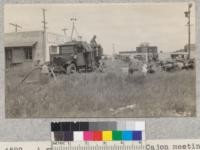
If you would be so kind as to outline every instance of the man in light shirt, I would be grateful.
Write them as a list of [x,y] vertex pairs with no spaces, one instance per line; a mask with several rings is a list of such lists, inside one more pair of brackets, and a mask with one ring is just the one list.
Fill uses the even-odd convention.
[[142,67],[142,72],[145,77],[146,77],[148,71],[147,66],[147,64],[145,62]]

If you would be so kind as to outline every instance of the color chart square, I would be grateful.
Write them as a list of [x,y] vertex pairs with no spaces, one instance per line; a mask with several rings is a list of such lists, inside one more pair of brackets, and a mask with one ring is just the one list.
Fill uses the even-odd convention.
[[61,129],[61,131],[70,131],[70,124],[71,126],[70,122],[62,122],[60,123]]
[[102,136],[103,134],[103,141],[112,141],[112,131],[103,131]]
[[91,131],[84,131],[83,136],[84,140],[87,141],[93,141],[93,132]]
[[54,132],[51,132],[51,141],[55,141],[54,134]]
[[74,134],[74,141],[84,141],[83,136],[83,132],[81,131],[75,131]]
[[88,131],[89,129],[89,122],[80,122],[80,131]]
[[133,133],[133,140],[136,141],[141,141],[142,139],[142,131],[133,131],[132,135]]
[[80,123],[78,122],[72,122],[71,125],[71,130],[74,131],[79,131],[80,127]]
[[64,141],[73,141],[73,132],[71,131],[68,131],[64,132]]
[[135,130],[135,121],[126,121],[126,130],[132,131]]
[[96,141],[102,141],[102,132],[100,131],[94,131],[93,134],[93,140]]
[[61,131],[60,124],[61,123],[54,122],[56,123],[51,123],[51,131]]
[[60,131],[55,131],[54,133],[54,137],[55,141],[64,141],[64,132]]
[[144,131],[145,129],[145,122],[143,121],[138,121],[136,122],[135,123],[135,129],[133,130],[140,131]]
[[112,139],[115,141],[121,141],[122,139],[122,131],[112,131]]
[[132,131],[123,131],[122,134],[122,139],[126,141],[132,141],[133,135]]

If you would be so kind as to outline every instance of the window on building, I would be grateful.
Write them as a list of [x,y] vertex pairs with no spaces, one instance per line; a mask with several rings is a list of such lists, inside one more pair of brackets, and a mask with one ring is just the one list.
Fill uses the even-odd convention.
[[6,59],[12,59],[12,49],[10,48],[5,48]]
[[25,59],[30,60],[32,60],[32,48],[30,47],[26,48],[24,48],[25,58]]

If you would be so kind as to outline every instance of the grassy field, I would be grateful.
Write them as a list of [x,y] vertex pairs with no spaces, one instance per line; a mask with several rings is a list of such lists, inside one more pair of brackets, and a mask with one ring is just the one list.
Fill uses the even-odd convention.
[[92,72],[94,73],[79,73],[71,75],[59,75],[56,81],[52,79],[46,84],[39,83],[39,71],[36,70],[23,84],[19,84],[20,80],[22,80],[24,76],[31,68],[29,67],[10,69],[6,72],[6,117],[12,118],[47,117],[168,117],[191,116],[195,116],[195,107],[196,103],[195,96],[195,70],[184,70],[168,73],[159,71],[153,74],[149,74],[146,78],[139,72],[131,76],[128,75],[122,72],[120,68],[127,65],[117,61],[113,62],[109,61],[104,73]]

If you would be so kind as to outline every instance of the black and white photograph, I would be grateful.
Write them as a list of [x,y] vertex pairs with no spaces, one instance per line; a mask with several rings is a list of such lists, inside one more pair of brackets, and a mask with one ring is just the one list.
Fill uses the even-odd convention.
[[196,117],[196,71],[195,66],[196,50],[195,40],[196,35],[195,31],[195,3],[162,2],[156,3],[151,3],[103,3],[97,4],[93,3],[59,4],[6,4],[4,8],[4,39],[5,61],[5,114],[6,118],[56,118],[60,117],[75,118],[115,118],[182,117]]

